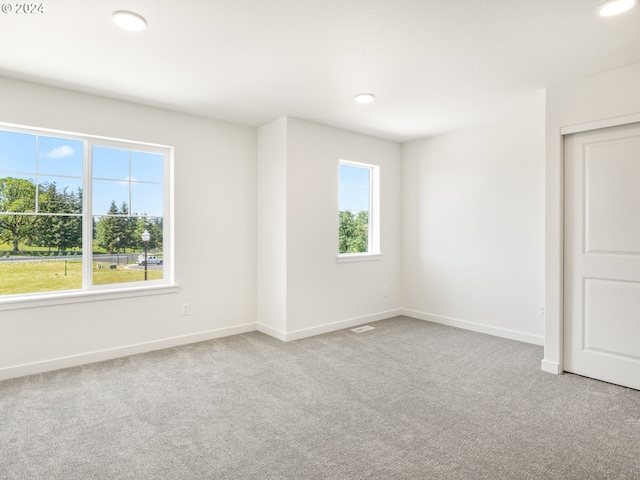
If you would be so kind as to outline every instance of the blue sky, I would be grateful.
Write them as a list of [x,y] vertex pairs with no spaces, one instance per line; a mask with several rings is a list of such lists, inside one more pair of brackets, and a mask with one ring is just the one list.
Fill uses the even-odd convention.
[[[163,156],[159,154],[119,149],[108,147],[94,146],[92,151],[93,159],[93,200],[92,207],[94,215],[106,213],[112,201],[119,207],[124,201],[129,207],[129,212],[159,216],[163,216]],[[0,130],[0,177],[10,176],[27,179],[41,183],[54,181],[59,189],[66,187],[74,191],[83,184],[84,154],[83,141],[60,137],[36,135],[10,131]]]
[[371,170],[366,168],[340,164],[339,169],[339,207],[340,211],[349,210],[354,213],[361,211],[369,211],[370,191],[370,178]]

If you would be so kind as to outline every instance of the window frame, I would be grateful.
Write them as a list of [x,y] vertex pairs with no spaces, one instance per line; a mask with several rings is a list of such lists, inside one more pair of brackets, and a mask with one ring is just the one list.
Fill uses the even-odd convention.
[[369,206],[368,245],[367,252],[349,253],[338,253],[336,257],[337,263],[343,263],[367,261],[382,260],[380,240],[380,166],[378,165],[341,159],[338,162],[338,214],[340,211],[340,166],[345,166],[369,169],[370,174],[369,177]]
[[[14,309],[73,303],[178,292],[178,288],[174,276],[174,236],[173,223],[174,209],[173,205],[174,187],[174,147],[167,145],[50,129],[0,122],[0,130],[39,136],[53,136],[82,142],[83,150],[83,193],[82,228],[82,285],[79,289],[0,295],[0,311]],[[138,281],[97,285],[93,285],[93,197],[92,193],[93,182],[92,167],[93,163],[92,150],[94,146],[139,151],[163,155],[163,210],[162,214],[163,228],[163,270],[163,278],[158,280]],[[146,215],[152,217],[158,215]]]

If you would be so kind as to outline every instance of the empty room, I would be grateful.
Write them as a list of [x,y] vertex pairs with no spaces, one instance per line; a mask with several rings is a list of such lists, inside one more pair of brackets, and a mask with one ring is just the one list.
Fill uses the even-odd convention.
[[640,7],[637,0],[445,0],[195,0],[187,2],[58,0],[30,3],[3,2],[0,22],[0,479],[640,479]]

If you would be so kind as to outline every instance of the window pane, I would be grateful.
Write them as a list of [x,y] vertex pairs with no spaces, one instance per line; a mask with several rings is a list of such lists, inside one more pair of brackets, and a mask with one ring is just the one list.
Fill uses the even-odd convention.
[[[0,130],[0,296],[8,295],[80,289],[93,285],[117,284],[150,280],[164,280],[163,221],[165,198],[165,164],[167,157],[165,150],[154,149],[157,153],[130,150],[131,143],[115,141],[111,144],[122,148],[92,145],[92,139],[79,136],[75,138],[33,133]],[[92,207],[91,228],[87,228],[83,214],[83,197]],[[91,171],[91,184],[84,184],[85,166]],[[144,245],[141,236],[146,229],[152,238]],[[82,253],[83,245],[91,241],[91,251]],[[90,279],[83,279],[83,273],[94,272]],[[87,145],[92,155],[86,158]],[[84,260],[86,269],[81,268]]]
[[11,172],[36,173],[36,135],[0,130],[0,171],[5,172]]
[[163,216],[163,185],[153,184],[135,183],[131,182],[131,203],[132,213],[157,216]]
[[369,211],[370,205],[370,178],[371,172],[369,168],[365,167],[358,167],[341,165],[340,168],[341,175],[340,179],[339,198],[339,208],[341,211],[348,210],[354,213],[361,211]]
[[81,141],[55,137],[39,136],[38,141],[39,158],[38,169],[38,174],[66,175],[71,176],[82,177],[83,173],[83,145]]
[[92,206],[94,214],[114,214],[113,208],[114,204],[118,212],[123,204],[129,205],[129,182],[123,181],[99,180],[93,180],[93,199]]
[[93,285],[99,285],[145,281],[144,246],[141,236],[146,229],[151,235],[147,245],[147,280],[158,280],[163,278],[164,259],[163,248],[163,222],[161,218],[123,217],[98,216],[94,218]]
[[352,191],[352,202],[350,210],[353,212],[358,212],[363,211],[368,212],[369,210],[370,195],[368,190],[356,189],[354,188]]
[[38,188],[38,212],[43,213],[82,213],[82,179],[61,177],[40,176]]
[[371,168],[367,166],[362,167],[351,165],[340,164],[339,171],[339,250],[339,254],[362,253],[367,253],[369,249],[369,213],[371,202]]
[[114,148],[94,146],[92,149],[92,178],[99,178],[121,180],[128,180],[130,175],[129,170],[129,151],[127,150]]
[[[35,196],[36,191],[35,184],[33,180],[24,176],[9,176],[5,177],[0,177],[0,212],[14,212],[18,213],[31,212],[35,211]],[[0,221],[0,235],[6,235],[3,231],[2,223]]]
[[2,239],[6,242],[0,250],[0,295],[6,295],[80,289],[82,286],[82,217],[42,216],[13,216],[13,224],[6,225],[6,217],[0,216],[0,224],[3,232]]
[[364,253],[368,252],[369,241],[368,232],[369,217],[367,212],[360,212],[356,214],[348,210],[339,211],[339,254],[356,253]]
[[339,186],[351,186],[352,182],[352,173],[353,167],[345,165],[339,165]]
[[131,180],[134,181],[163,183],[164,174],[164,156],[160,154],[132,151],[131,154]]
[[352,170],[352,186],[355,188],[360,188],[364,189],[369,190],[370,182],[370,168],[360,168],[354,167]]
[[41,215],[33,217],[33,231],[29,237],[29,245],[36,246],[45,249],[50,254],[55,251],[62,252],[80,252],[82,248],[82,216],[58,216]]
[[[94,150],[94,162],[97,166],[93,172],[93,201],[94,219],[93,285],[101,285],[145,281],[144,245],[141,238],[142,232],[148,230],[151,236],[147,245],[146,280],[162,280],[164,259],[162,252],[163,238],[162,221],[164,198],[164,155],[101,147]],[[95,179],[97,177],[109,178],[114,180]]]
[[339,187],[339,211],[351,210],[352,199],[351,196],[351,189],[347,187]]

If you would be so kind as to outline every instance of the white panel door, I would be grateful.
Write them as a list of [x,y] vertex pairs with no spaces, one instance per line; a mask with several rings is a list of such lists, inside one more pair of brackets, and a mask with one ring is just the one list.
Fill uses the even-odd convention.
[[640,390],[640,123],[570,135],[565,138],[565,277],[564,348],[564,370]]

